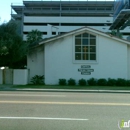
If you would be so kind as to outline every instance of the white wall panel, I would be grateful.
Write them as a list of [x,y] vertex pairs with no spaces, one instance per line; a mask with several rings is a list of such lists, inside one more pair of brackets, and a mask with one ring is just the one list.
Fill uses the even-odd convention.
[[0,84],[3,84],[3,70],[0,69]]
[[36,50],[32,50],[28,53],[27,60],[27,67],[29,70],[29,78],[30,76],[29,81],[30,81],[33,76],[38,75],[44,75],[45,74],[44,71],[44,65],[45,67],[44,62],[44,49],[45,48],[41,47]]
[[26,69],[14,69],[13,72],[13,85],[24,85],[28,84],[28,70]]
[[23,31],[26,32],[31,32],[32,30],[36,30],[36,29],[42,32],[46,32],[47,30],[47,26],[30,26],[24,25],[23,27]]
[[25,16],[24,18],[24,22],[27,23],[112,23],[113,21],[113,17],[36,17],[32,16],[34,17]]

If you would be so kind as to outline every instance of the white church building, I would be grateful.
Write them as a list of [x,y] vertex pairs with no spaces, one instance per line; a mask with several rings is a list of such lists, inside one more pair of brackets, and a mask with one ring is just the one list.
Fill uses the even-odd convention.
[[75,79],[77,81],[82,78],[87,80],[88,79],[92,78],[92,77],[97,79],[102,78],[112,78],[116,79],[119,78],[130,79],[130,42],[126,40],[118,38],[100,31],[88,27],[84,27],[79,29],[49,38],[44,39],[39,43],[30,48],[27,58],[27,66],[29,70],[30,74],[29,75],[29,79],[36,75],[44,75],[45,77],[45,84],[58,84],[60,78],[61,79],[65,79],[67,80],[71,78]]

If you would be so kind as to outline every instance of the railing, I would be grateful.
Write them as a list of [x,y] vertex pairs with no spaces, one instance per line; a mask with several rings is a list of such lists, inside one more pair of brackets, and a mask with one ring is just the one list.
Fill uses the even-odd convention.
[[[83,8],[79,7],[75,8],[77,7],[72,8],[74,7],[64,7],[62,8],[61,6],[61,11],[81,11],[92,10],[96,11],[94,10],[102,11],[106,10],[107,11],[113,11],[113,8],[106,8],[108,7],[104,8],[103,7],[101,8],[96,7],[98,8],[87,7],[85,8],[86,7]],[[60,8],[56,7],[43,7],[45,8],[41,7],[43,8],[37,7],[27,7],[29,8],[24,8],[24,10],[28,10],[29,11],[30,10],[31,11],[35,10],[33,11],[38,10],[44,10],[42,11],[46,10],[50,11],[53,10],[51,11],[55,10],[54,11],[56,10],[60,10]]]
[[[115,1],[113,0],[37,0],[40,1]],[[23,2],[26,1],[38,1],[36,0],[23,0]]]
[[11,6],[24,6],[23,3],[11,3]]

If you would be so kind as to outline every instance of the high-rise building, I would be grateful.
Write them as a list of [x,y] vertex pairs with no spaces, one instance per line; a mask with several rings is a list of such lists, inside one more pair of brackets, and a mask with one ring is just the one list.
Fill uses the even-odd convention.
[[[113,22],[114,1],[28,1],[24,0],[22,7],[21,5],[13,4],[11,6],[13,11],[12,11],[11,15],[13,19],[22,21],[21,22],[21,32],[23,36],[24,41],[26,39],[26,35],[31,31],[37,29],[43,33],[43,38],[54,36],[58,34],[62,34],[84,26],[88,26],[104,32],[110,32],[109,28]],[[126,29],[122,31],[123,35],[126,36],[130,34],[129,31],[129,27],[126,28]]]

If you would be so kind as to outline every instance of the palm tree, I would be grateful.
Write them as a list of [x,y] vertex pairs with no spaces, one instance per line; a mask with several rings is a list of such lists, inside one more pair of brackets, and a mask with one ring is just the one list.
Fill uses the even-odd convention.
[[28,32],[27,39],[27,43],[32,44],[35,42],[37,42],[41,40],[42,40],[42,34],[39,30],[35,29],[37,30],[32,30],[29,34]]

